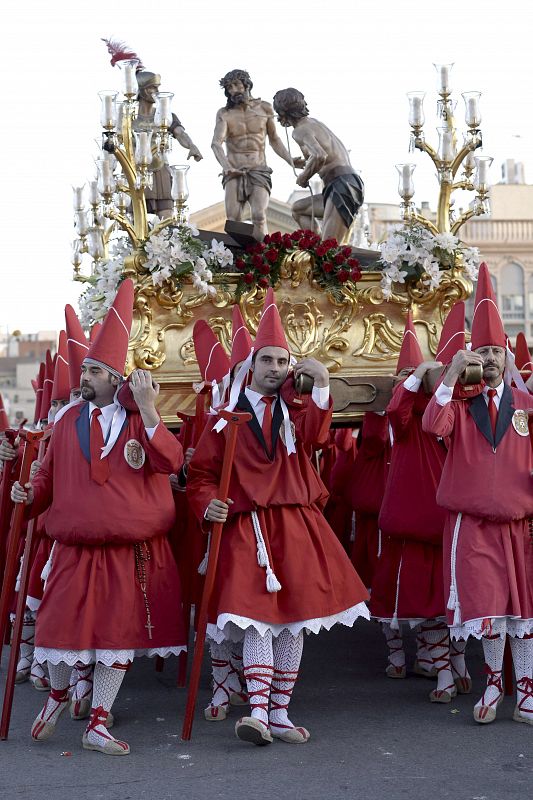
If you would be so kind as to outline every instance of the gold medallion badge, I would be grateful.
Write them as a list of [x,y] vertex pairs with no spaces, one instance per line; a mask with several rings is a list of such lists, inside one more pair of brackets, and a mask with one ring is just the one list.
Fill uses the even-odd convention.
[[145,452],[141,444],[136,439],[131,439],[125,444],[124,451],[124,457],[129,466],[135,469],[141,469],[145,462]]
[[516,432],[521,436],[527,437],[529,435],[528,424],[528,411],[518,409],[514,411],[512,419],[512,424]]

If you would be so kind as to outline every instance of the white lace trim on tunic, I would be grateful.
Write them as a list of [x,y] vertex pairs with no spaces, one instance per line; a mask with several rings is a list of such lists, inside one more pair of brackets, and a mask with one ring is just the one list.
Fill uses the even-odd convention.
[[[408,623],[410,628],[413,629],[428,619],[445,622],[446,620],[445,616],[441,616],[434,618],[396,618],[396,620],[400,625],[403,623]],[[391,624],[394,618],[388,618],[382,617],[372,616],[372,620],[383,623]]]
[[309,633],[318,633],[322,629],[330,630],[335,624],[342,624],[351,628],[359,616],[370,620],[369,608],[363,601],[356,605],[336,614],[330,616],[282,624],[275,624],[263,622],[229,613],[219,614],[216,625],[211,623],[207,625],[207,635],[219,644],[224,640],[239,641],[243,638],[245,630],[250,627],[254,627],[262,637],[269,629],[276,638],[285,629],[289,630],[292,635],[297,636],[302,629]]
[[42,647],[35,647],[34,657],[40,665],[46,661],[56,665],[62,662],[72,666],[79,662],[83,664],[102,663],[107,666],[111,666],[116,662],[123,664],[136,658],[144,656],[151,657],[159,656],[165,658],[171,655],[177,655],[187,649],[184,645],[183,646],[167,647],[144,649],[104,650],[100,649],[76,650],[66,650]]
[[470,620],[461,625],[456,625],[450,626],[450,634],[452,639],[459,640],[461,639],[466,640],[470,636],[479,639],[487,632],[482,630],[482,625],[483,619],[490,619],[492,624],[489,635],[496,635],[505,636],[507,633],[510,637],[517,638],[522,638],[527,635],[533,633],[533,619],[529,619],[515,618],[506,616],[493,618],[487,617]]

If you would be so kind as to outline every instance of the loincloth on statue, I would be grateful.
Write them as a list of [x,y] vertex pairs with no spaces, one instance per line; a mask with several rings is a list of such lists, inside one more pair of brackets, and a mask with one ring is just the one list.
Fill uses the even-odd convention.
[[324,183],[323,195],[324,207],[328,199],[331,199],[347,228],[350,227],[364,201],[364,184],[359,175],[348,167],[340,166],[332,169],[323,177]]
[[222,179],[222,185],[224,188],[229,181],[238,181],[237,192],[237,198],[240,203],[245,203],[251,195],[253,187],[256,186],[266,189],[270,195],[272,187],[272,179],[271,181],[272,168],[266,167],[257,167],[246,169],[241,174],[234,176],[228,176],[224,175]]

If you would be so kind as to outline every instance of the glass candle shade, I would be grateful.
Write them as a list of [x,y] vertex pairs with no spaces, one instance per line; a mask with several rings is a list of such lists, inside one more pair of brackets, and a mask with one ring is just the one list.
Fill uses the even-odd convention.
[[116,99],[118,92],[109,90],[105,90],[98,93],[101,101],[100,122],[103,128],[110,130],[115,129],[117,118]]
[[170,167],[172,177],[171,192],[171,198],[176,201],[184,202],[189,198],[189,193],[187,183],[187,173],[189,169],[189,165],[176,165]]
[[448,96],[451,92],[450,75],[454,65],[452,62],[448,64],[434,64],[437,73],[438,85],[438,90],[439,94]]
[[406,163],[395,165],[399,175],[398,191],[401,198],[406,199],[413,197],[414,193],[413,173],[416,167],[415,164]]
[[159,127],[169,128],[172,123],[172,119],[171,104],[174,94],[170,92],[159,92],[156,96],[155,103],[154,124]]
[[423,127],[425,119],[423,107],[423,103],[425,95],[425,92],[417,92],[409,92],[407,96],[409,103],[409,118],[408,116],[409,125],[413,127]]
[[475,91],[465,92],[462,94],[465,104],[465,121],[468,127],[473,128],[479,128],[481,121],[481,115],[479,105],[479,103],[481,92]]
[[153,131],[140,131],[134,133],[135,141],[135,161],[138,166],[149,166],[152,160],[152,139]]

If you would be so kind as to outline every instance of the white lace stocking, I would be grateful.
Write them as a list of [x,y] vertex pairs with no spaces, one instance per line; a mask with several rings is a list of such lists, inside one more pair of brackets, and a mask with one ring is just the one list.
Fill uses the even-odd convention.
[[271,726],[285,729],[295,727],[288,717],[288,708],[298,674],[303,648],[303,630],[295,637],[286,628],[273,642],[273,655],[274,671],[271,689],[271,708],[269,718]]
[[403,649],[403,642],[401,630],[392,630],[390,623],[382,622],[381,625],[387,644],[389,651],[388,659],[390,664],[395,667],[400,668],[405,666],[405,653]]
[[466,640],[451,640],[450,645],[450,660],[453,678],[470,678],[465,659]]
[[230,654],[229,658],[232,669],[229,680],[231,690],[238,693],[246,690],[246,684],[243,673],[243,643],[242,642],[230,643]]
[[93,688],[93,675],[94,665],[90,664],[88,665],[78,664],[72,672],[76,672],[76,683],[73,689],[71,698],[73,701],[80,700],[91,697]]
[[446,625],[432,620],[428,620],[421,624],[421,630],[425,639],[432,666],[437,670],[437,691],[444,691],[449,690],[455,687],[450,664],[450,640],[449,631]]
[[250,627],[245,630],[243,649],[243,659],[244,673],[248,690],[251,709],[251,716],[261,721],[268,727],[268,708],[273,672],[273,653],[272,632],[268,629],[262,637],[254,627]]
[[101,663],[97,663],[94,670],[93,696],[91,714],[91,720],[86,730],[87,740],[94,745],[105,746],[106,741],[112,740],[117,741],[107,731],[104,724],[108,714],[112,707],[128,668],[128,664],[109,667]]
[[528,636],[523,638],[510,638],[510,644],[512,653],[517,689],[517,704],[519,711],[521,717],[533,719],[533,638]]
[[482,642],[487,674],[487,686],[482,696],[475,707],[485,706],[495,706],[495,705],[503,693],[502,682],[502,672],[505,642],[505,637],[498,635],[492,636],[482,636]]
[[416,641],[417,648],[416,653],[416,659],[420,668],[428,672],[430,672],[432,668],[432,661],[428,652],[428,648],[424,633],[420,625],[417,626]]
[[213,694],[211,702],[211,706],[221,706],[228,707],[230,696],[229,680],[231,675],[230,652],[231,644],[225,640],[219,644],[211,640],[210,649],[213,684]]
[[27,609],[24,617],[24,621],[22,629],[19,653],[19,658],[17,666],[17,673],[23,673],[29,676],[31,670],[34,653],[34,644],[35,622],[33,613]]

